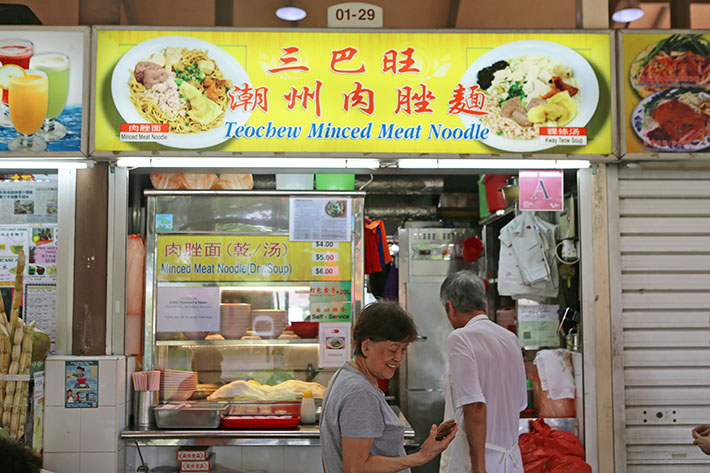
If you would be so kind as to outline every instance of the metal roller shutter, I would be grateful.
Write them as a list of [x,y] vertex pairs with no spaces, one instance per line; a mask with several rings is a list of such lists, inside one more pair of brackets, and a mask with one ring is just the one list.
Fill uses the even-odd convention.
[[692,444],[691,429],[699,423],[710,423],[710,172],[615,169],[609,173],[610,246],[614,381],[616,471],[634,473],[707,473],[710,469],[710,459]]

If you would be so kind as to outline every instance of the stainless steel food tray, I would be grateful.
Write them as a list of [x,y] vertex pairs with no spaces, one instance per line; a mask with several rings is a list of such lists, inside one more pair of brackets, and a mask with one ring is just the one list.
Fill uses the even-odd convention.
[[155,421],[158,428],[163,429],[215,429],[219,427],[222,414],[226,407],[226,404],[218,404],[197,403],[193,404],[186,404],[186,407],[175,409],[168,409],[159,407],[154,409]]

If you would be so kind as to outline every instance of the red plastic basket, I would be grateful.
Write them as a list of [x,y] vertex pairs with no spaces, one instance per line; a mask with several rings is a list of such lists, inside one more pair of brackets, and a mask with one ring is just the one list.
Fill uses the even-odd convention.
[[222,418],[222,424],[225,428],[240,429],[253,429],[251,430],[263,429],[294,428],[298,426],[300,422],[300,416],[296,415],[281,415],[277,416],[226,416]]

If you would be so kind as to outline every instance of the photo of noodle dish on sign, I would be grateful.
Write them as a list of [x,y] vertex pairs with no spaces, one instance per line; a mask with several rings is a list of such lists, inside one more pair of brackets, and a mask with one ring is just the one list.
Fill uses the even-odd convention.
[[525,40],[505,44],[483,54],[468,67],[460,82],[465,89],[482,95],[478,102],[484,102],[480,114],[459,113],[461,120],[466,128],[478,123],[489,129],[488,135],[480,141],[496,149],[512,152],[534,152],[551,148],[555,145],[540,142],[540,127],[585,127],[596,111],[599,99],[599,86],[594,72],[587,60],[574,50],[556,43],[538,40]]
[[697,151],[710,147],[710,92],[702,88],[692,88],[688,87],[663,90],[642,100],[633,111],[631,118],[632,127],[643,143],[644,147],[666,152],[690,152]]
[[231,109],[229,93],[234,85],[242,87],[250,82],[246,72],[239,62],[221,48],[202,40],[186,37],[173,36],[153,38],[138,44],[121,57],[114,69],[111,81],[111,91],[115,106],[125,123],[138,124],[169,124],[168,139],[159,143],[169,147],[189,149],[206,148],[223,142],[229,138],[223,128],[226,122],[237,122],[242,126],[249,118],[250,110],[242,108]]

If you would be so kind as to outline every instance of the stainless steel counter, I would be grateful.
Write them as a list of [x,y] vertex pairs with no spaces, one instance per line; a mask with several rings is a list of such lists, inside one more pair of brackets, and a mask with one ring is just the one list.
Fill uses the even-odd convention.
[[[207,430],[157,430],[141,431],[129,430],[122,432],[120,437],[131,445],[148,446],[176,446],[193,445],[216,446],[320,446],[320,433],[318,425],[301,425],[294,429],[242,430],[215,429]],[[405,426],[405,446],[413,444],[414,440],[414,430],[397,406],[391,406]]]

